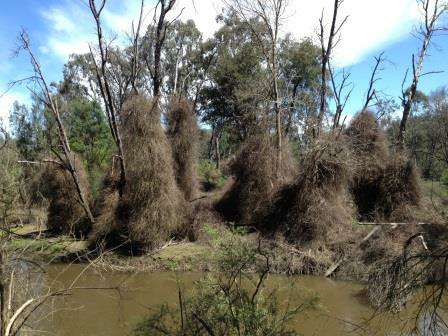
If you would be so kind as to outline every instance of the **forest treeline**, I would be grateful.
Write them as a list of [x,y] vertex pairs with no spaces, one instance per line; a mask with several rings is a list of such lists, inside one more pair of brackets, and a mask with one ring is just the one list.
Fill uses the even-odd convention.
[[[175,132],[190,132],[194,127],[188,124],[175,126],[169,119],[171,106],[176,99],[183,108],[190,111],[202,126],[197,133],[190,133],[190,138],[196,138],[199,147],[186,154],[201,160],[214,160],[218,167],[236,154],[244,143],[263,133],[271,137],[270,141],[278,147],[284,142],[292,149],[294,158],[300,161],[316,142],[316,119],[326,132],[342,123],[341,112],[346,75],[340,84],[337,75],[326,55],[334,46],[321,44],[313,36],[297,41],[290,35],[273,37],[270,30],[284,19],[287,3],[280,0],[275,8],[266,4],[266,15],[274,21],[265,23],[256,13],[256,6],[249,1],[231,2],[217,19],[221,26],[211,39],[204,40],[193,20],[184,22],[179,19],[169,23],[160,12],[159,21],[138,29],[127,47],[121,48],[107,45],[104,36],[100,34],[98,44],[91,54],[73,55],[64,67],[63,78],[59,83],[51,83],[53,100],[57,101],[59,113],[66,132],[71,152],[77,155],[85,170],[90,191],[97,197],[105,175],[110,172],[113,160],[120,161],[118,134],[117,129],[125,126],[121,119],[126,101],[136,94],[157,97],[162,123],[168,137],[182,146],[181,139]],[[447,116],[447,90],[441,88],[427,95],[417,90],[412,99],[412,116],[403,137],[411,159],[415,160],[424,178],[435,180],[446,179],[448,163],[448,142],[445,128]],[[23,161],[37,162],[60,152],[58,125],[46,99],[42,99],[39,92],[34,92],[32,106],[28,107],[16,102],[11,112],[9,123],[17,158]],[[359,106],[359,111],[368,109],[375,114],[380,127],[388,136],[390,146],[395,145],[400,132],[400,120],[396,118],[396,111],[401,110],[398,100],[375,91],[377,67],[372,69],[372,81],[355,85],[369,86],[365,106]],[[25,176],[31,168],[23,166],[13,170]],[[165,12],[173,11],[174,1],[163,5]],[[322,101],[322,71],[324,67],[325,96]],[[93,10],[93,18],[98,20],[101,30],[101,15]],[[195,180],[195,169],[187,166],[188,173]],[[177,167],[178,173],[186,175],[185,169]],[[412,92],[410,88],[403,92],[404,98]],[[375,59],[381,68],[384,59]],[[323,41],[330,32],[321,37]]]
[[[427,95],[416,89],[429,42],[438,27],[438,20],[444,9],[439,7],[434,15],[428,10],[425,15],[435,21],[421,29],[423,41],[409,87],[403,89],[401,103],[375,89],[385,58],[383,54],[376,57],[371,76],[365,83],[348,83],[349,76],[332,66],[331,53],[342,35],[346,18],[337,17],[341,2],[335,1],[332,25],[327,27],[321,18],[318,39],[312,37],[296,40],[289,34],[282,36],[277,32],[286,16],[287,4],[284,0],[265,4],[248,1],[228,1],[224,10],[217,18],[220,27],[213,37],[205,40],[193,21],[167,20],[166,16],[175,10],[175,1],[159,1],[154,20],[146,27],[142,25],[143,11],[126,48],[110,45],[103,31],[101,14],[105,4],[89,3],[98,38],[90,53],[72,55],[64,67],[62,80],[57,83],[47,83],[26,31],[20,34],[21,47],[30,57],[40,91],[33,91],[31,108],[16,102],[10,114],[11,141],[7,142],[9,160],[2,160],[4,188],[15,187],[3,196],[5,219],[18,200],[27,205],[49,203],[48,227],[55,232],[89,236],[114,234],[151,248],[171,237],[192,236],[199,190],[211,182],[203,179],[224,180],[224,175],[234,175],[235,182],[216,204],[216,209],[227,221],[276,231],[280,218],[301,217],[303,223],[287,224],[291,242],[300,240],[306,225],[328,227],[320,218],[332,218],[337,222],[354,220],[410,220],[409,214],[393,218],[392,213],[402,205],[417,206],[420,199],[418,175],[430,180],[446,182],[448,173],[448,140],[447,135],[448,91],[441,88]],[[365,104],[347,125],[345,105],[350,96],[350,85],[367,85]],[[336,212],[331,215],[312,210],[324,201]],[[401,119],[396,117],[400,107],[403,111]]]

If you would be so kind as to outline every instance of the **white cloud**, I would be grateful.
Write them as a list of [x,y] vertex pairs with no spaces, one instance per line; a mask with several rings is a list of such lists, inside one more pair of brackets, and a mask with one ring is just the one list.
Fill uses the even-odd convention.
[[[418,19],[418,11],[414,0],[378,0],[374,1],[346,0],[341,7],[340,18],[349,16],[348,20],[342,31],[342,40],[334,52],[334,62],[339,66],[349,66],[361,61],[365,56],[408,34]],[[54,53],[65,60],[73,52],[86,52],[88,48],[88,42],[94,41],[94,31],[88,8],[75,5],[71,3],[66,7],[51,8],[41,15],[49,24],[51,32],[46,45],[41,47],[41,52]],[[287,17],[282,27],[282,33],[291,32],[297,39],[309,36],[315,37],[319,18],[324,8],[326,22],[331,19],[333,0],[318,0],[308,1],[290,0]],[[218,27],[216,16],[221,13],[223,6],[222,0],[178,0],[175,10],[170,14],[170,20],[178,15],[183,7],[182,20],[193,19],[206,38],[211,37]],[[136,0],[132,1],[122,2],[110,2],[104,12],[104,23],[109,35],[116,34],[118,38],[118,43],[122,43],[125,36],[130,33],[133,21],[138,19],[140,2]],[[151,8],[154,3],[148,1],[145,10],[145,25],[152,20],[153,12]]]
[[[66,1],[56,7],[50,7],[41,12],[41,16],[46,22],[49,32],[45,45],[40,45],[39,50],[43,53],[49,55],[53,54],[60,58],[61,62],[66,62],[71,54],[76,53],[87,53],[89,50],[89,44],[97,45],[95,24],[88,7],[85,3],[72,1],[70,2]],[[137,20],[139,12],[139,1],[135,0],[129,0],[121,3],[116,0],[108,1],[101,18],[103,22],[103,32],[107,40],[114,39],[114,42],[120,45],[125,41],[126,37],[131,31],[132,21]],[[145,10],[147,13],[150,7],[148,5]],[[145,23],[149,23],[146,19]]]
[[76,25],[68,17],[62,8],[53,7],[49,9],[42,13],[43,18],[51,23],[51,28],[56,31],[65,33],[72,34],[76,31]]
[[184,8],[184,12],[182,14],[182,19],[185,20],[191,19],[194,20],[198,28],[203,34],[205,38],[209,38],[213,36],[213,33],[220,27],[216,21],[216,16],[220,14],[222,10],[223,6],[222,1],[218,0],[180,0],[177,8]]
[[77,53],[84,53],[88,51],[88,44],[94,40],[92,19],[88,16],[87,8],[68,2],[66,6],[52,7],[47,8],[41,12],[42,18],[46,21],[49,33],[45,44],[39,47],[40,52],[47,55],[55,55],[60,58],[63,62],[67,61],[70,54]]
[[[343,18],[349,14],[348,20],[342,31],[342,39],[334,53],[335,63],[340,66],[348,66],[358,62],[369,53],[408,34],[418,18],[418,13],[415,0],[378,0],[374,1],[358,0],[345,0],[342,6],[339,17]],[[317,25],[324,8],[325,18],[328,22],[327,29],[328,31],[333,7],[334,0],[318,0],[308,1],[290,0],[285,22],[282,27],[282,33],[291,33],[295,38],[316,37]],[[223,6],[222,0],[180,0],[180,5],[186,8],[183,17],[185,19],[194,19],[200,30],[209,38],[217,28],[216,17],[220,12]]]
[[78,54],[83,53],[87,53],[89,50],[89,41],[85,39],[81,38],[70,38],[66,40],[59,38],[55,37],[51,37],[48,41],[46,46],[41,46],[40,51],[45,54],[49,54],[53,53],[60,57],[64,62],[67,61],[70,55],[76,53]]
[[[342,29],[342,40],[339,46],[335,50],[334,58],[337,64],[341,66],[346,66],[354,64],[362,60],[364,56],[397,40],[405,36],[409,36],[413,26],[419,18],[419,14],[417,9],[415,0],[382,0],[370,1],[346,0],[343,5],[341,16],[349,15],[347,23]],[[328,8],[325,13],[330,14]]]

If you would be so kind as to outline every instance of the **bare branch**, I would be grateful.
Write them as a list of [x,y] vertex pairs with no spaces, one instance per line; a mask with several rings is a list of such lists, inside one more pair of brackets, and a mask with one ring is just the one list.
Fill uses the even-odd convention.
[[[336,103],[336,111],[333,120],[333,125],[332,127],[333,131],[337,129],[340,123],[340,119],[344,109],[353,91],[354,87],[354,83],[347,83],[350,77],[350,73],[345,72],[345,69],[342,70],[342,78],[338,86],[336,83],[336,78],[330,62],[328,65],[331,83],[333,91],[333,95]],[[346,94],[345,92],[348,87],[350,87],[349,91]]]
[[288,0],[273,0],[269,1],[253,0],[224,0],[224,3],[241,17],[251,32],[254,39],[257,45],[263,53],[270,76],[271,92],[270,101],[273,102],[273,107],[276,118],[277,158],[277,163],[278,169],[282,163],[281,151],[282,153],[282,113],[280,105],[280,95],[278,81],[279,74],[278,67],[278,51],[279,31],[283,21],[288,4]]
[[80,184],[77,170],[74,162],[74,158],[60,114],[58,105],[52,94],[43,74],[40,64],[34,54],[31,47],[29,38],[27,33],[23,30],[19,36],[19,40],[21,43],[21,48],[27,52],[30,58],[30,61],[34,71],[37,83],[42,89],[44,96],[43,100],[52,113],[55,119],[57,127],[59,140],[59,144],[62,150],[64,157],[62,164],[66,167],[70,174],[76,187],[78,197],[83,208],[90,221],[93,223],[94,219],[88,202],[85,193]]
[[[156,26],[154,36],[154,62],[153,66],[149,66],[150,71],[153,82],[153,95],[156,99],[159,97],[162,84],[161,64],[162,50],[163,45],[165,41],[167,28],[168,28],[169,24],[166,20],[166,16],[173,8],[177,0],[158,0],[154,14],[154,21],[156,22]],[[157,19],[156,18],[157,7],[160,7],[159,15]],[[149,65],[149,62],[146,63]]]
[[[106,4],[106,0],[102,0],[99,11],[98,11],[94,0],[89,0],[89,4],[92,15],[94,18],[96,25],[100,64],[98,65],[91,47],[89,46],[91,57],[93,62],[100,91],[106,111],[108,117],[108,121],[112,136],[117,146],[119,158],[120,170],[120,177],[119,192],[122,196],[124,187],[126,183],[126,166],[124,156],[121,133],[117,122],[119,111],[114,101],[109,80],[107,69],[107,65],[109,62],[109,57],[108,46],[104,42],[103,33],[101,23],[101,12]],[[137,75],[138,69],[137,64],[138,48],[137,46],[136,54],[134,54],[133,75]],[[144,1],[142,0],[142,4],[139,21],[139,27],[141,24]],[[136,34],[136,39],[138,43],[138,34]],[[132,85],[136,85],[134,81]],[[140,28],[138,28],[139,33]]]
[[384,60],[384,52],[381,52],[379,56],[375,57],[375,65],[372,72],[369,82],[369,84],[366,96],[366,100],[364,105],[362,111],[366,110],[368,108],[371,101],[375,96],[376,95],[376,91],[374,87],[376,82],[380,80],[381,79],[376,76],[378,72],[383,70],[380,66]]
[[446,30],[446,27],[438,25],[444,21],[440,19],[445,16],[448,10],[448,4],[444,1],[439,2],[439,0],[417,0],[423,14],[423,23],[421,24],[418,32],[421,36],[422,43],[417,60],[416,62],[413,54],[412,59],[412,63],[413,75],[411,84],[409,90],[405,93],[404,89],[402,89],[402,96],[403,111],[397,138],[397,145],[399,149],[403,149],[407,123],[417,91],[419,80],[422,76],[424,60],[427,55],[430,44],[436,32]]
[[332,21],[327,43],[325,40],[324,11],[323,11],[320,19],[319,20],[320,31],[318,35],[321,43],[321,79],[320,106],[316,124],[314,130],[314,135],[317,137],[320,131],[326,111],[327,83],[327,77],[328,67],[334,47],[339,43],[341,39],[339,35],[342,28],[346,23],[348,19],[348,15],[338,24],[337,22],[338,12],[344,0],[334,0],[333,13]]

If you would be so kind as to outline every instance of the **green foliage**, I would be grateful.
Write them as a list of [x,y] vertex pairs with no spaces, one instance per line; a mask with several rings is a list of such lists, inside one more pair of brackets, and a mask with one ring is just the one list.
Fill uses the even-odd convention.
[[25,105],[21,105],[17,102],[15,102],[10,116],[10,123],[12,134],[15,139],[16,148],[21,159],[33,161],[37,160],[44,150],[45,146],[44,128],[45,126],[43,111],[40,105],[36,101],[30,110]]
[[[412,109],[413,116],[409,119],[405,136],[406,146],[411,156],[417,163],[424,178],[435,180],[439,180],[448,168],[448,88],[439,88],[427,97],[423,94],[419,92],[419,96]],[[396,133],[399,126],[399,121],[394,121],[390,126],[388,132],[393,141],[396,137]]]
[[203,180],[205,188],[208,190],[223,187],[227,179],[226,178],[219,169],[216,168],[216,164],[210,160],[202,159],[204,160],[200,160],[198,167],[198,171],[199,177]]
[[292,135],[303,143],[307,143],[309,134],[300,130],[307,123],[309,119],[316,115],[319,107],[321,66],[321,52],[319,47],[313,43],[312,39],[308,38],[298,41],[288,35],[280,42],[279,59],[279,64],[280,76],[279,85],[286,93],[283,100],[284,130],[285,134]]
[[446,187],[448,187],[448,169],[446,169],[442,175],[441,180],[442,184]]
[[207,224],[205,224],[203,229],[207,236],[211,238],[213,242],[214,241],[217,241],[220,237],[221,234],[220,231],[211,226]]
[[68,62],[64,65],[63,78],[59,86],[59,93],[68,99],[68,100],[81,97],[88,98],[100,95],[99,88],[95,87],[96,76],[93,63],[90,54],[75,54],[71,55]]
[[216,128],[221,129],[225,128],[236,142],[242,141],[252,129],[258,127],[260,111],[259,106],[266,105],[266,101],[262,98],[268,89],[265,85],[266,71],[262,65],[263,56],[261,51],[253,40],[253,35],[248,26],[235,15],[231,13],[227,16],[220,19],[223,25],[215,35],[210,50],[216,54],[214,61],[208,70],[209,78],[201,92],[201,109],[203,121]]
[[303,39],[301,42],[293,40],[289,34],[281,43],[280,62],[282,74],[285,78],[286,82],[290,82],[293,86],[293,91],[302,90],[315,90],[319,88],[320,84],[320,74],[321,70],[320,61],[320,49],[313,43],[311,39]]
[[100,186],[102,176],[110,164],[111,157],[114,150],[114,143],[111,137],[109,129],[103,113],[100,106],[97,102],[91,102],[81,98],[75,98],[68,101],[64,107],[64,120],[68,135],[70,145],[72,150],[81,156],[87,169],[89,182],[92,187],[94,194]]
[[95,168],[101,168],[108,164],[110,159],[111,153],[113,149],[113,142],[103,113],[100,106],[97,102],[91,102],[78,98],[67,102],[66,109],[66,126],[69,138],[70,145],[73,151],[81,155],[86,161],[89,171]]
[[201,49],[201,33],[197,28],[193,20],[189,20],[185,22],[178,20],[168,27],[167,36],[164,46],[164,70],[167,76],[167,86],[168,94],[179,94],[194,100],[194,95],[190,96],[192,87],[194,88],[195,81],[201,77],[201,67],[203,60],[203,53]]
[[[8,224],[8,221],[14,210],[17,207],[20,195],[21,180],[20,178],[22,173],[20,167],[17,163],[18,155],[13,143],[9,142],[0,151],[0,223],[4,224]],[[0,144],[2,144],[2,140],[0,138]]]
[[[174,309],[167,305],[161,306],[158,311],[139,324],[135,330],[135,335],[142,336],[156,335],[211,336],[235,336],[240,335],[263,336],[292,336],[298,334],[287,325],[292,318],[305,309],[313,306],[316,302],[316,297],[309,298],[304,304],[291,309],[289,304],[279,305],[277,290],[270,290],[266,285],[266,280],[269,269],[269,258],[266,253],[242,236],[229,231],[220,232],[209,227],[205,230],[211,234],[214,251],[213,257],[214,271],[210,276],[205,276],[195,284],[193,294],[185,299],[183,292],[179,288],[179,309]],[[253,269],[258,273],[247,273]]]

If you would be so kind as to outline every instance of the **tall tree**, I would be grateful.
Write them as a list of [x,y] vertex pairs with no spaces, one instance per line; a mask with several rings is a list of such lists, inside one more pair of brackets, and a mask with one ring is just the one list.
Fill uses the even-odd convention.
[[80,155],[85,161],[90,176],[96,172],[101,171],[108,166],[108,161],[115,150],[113,141],[110,135],[102,109],[98,102],[90,102],[80,98],[74,98],[64,103],[61,107],[65,124],[67,128],[68,137],[72,150]]
[[198,70],[197,63],[201,47],[201,33],[197,28],[193,20],[189,20],[185,23],[179,20],[171,25],[168,30],[164,51],[165,56],[164,59],[164,71],[167,75],[167,93],[170,95],[180,95],[188,98],[192,86],[196,79]]
[[279,55],[280,87],[284,92],[282,94],[285,105],[284,112],[284,132],[286,136],[291,134],[293,128],[297,131],[304,130],[308,127],[308,121],[312,118],[316,116],[317,100],[319,96],[320,66],[320,49],[308,38],[298,41],[294,40],[289,34],[281,41],[281,47]]
[[267,90],[263,83],[264,72],[261,62],[263,58],[259,48],[253,48],[252,34],[245,23],[231,11],[227,16],[219,18],[223,25],[215,34],[213,40],[208,43],[209,53],[215,55],[208,71],[207,81],[201,91],[200,100],[200,110],[203,122],[208,123],[214,130],[214,135],[219,138],[219,133],[228,131],[236,142],[242,141],[262,123],[266,120],[265,116],[259,113],[260,106],[267,106],[262,98]]
[[322,15],[319,22],[320,26],[319,36],[321,47],[321,79],[320,102],[320,107],[317,119],[317,125],[315,125],[315,137],[319,135],[326,112],[327,87],[329,67],[333,50],[340,40],[340,33],[341,29],[348,19],[347,15],[339,24],[338,19],[338,14],[340,7],[345,0],[334,0],[333,12],[330,29],[328,34],[328,38],[326,37],[324,19],[324,13],[322,10]]
[[149,33],[154,45],[153,48],[154,53],[153,56],[153,64],[148,66],[149,67],[153,83],[153,97],[159,97],[161,88],[163,82],[162,71],[162,50],[166,37],[167,31],[172,22],[166,20],[167,15],[173,8],[177,0],[158,0],[156,6],[155,13],[158,13],[158,18],[154,17],[154,25]]
[[21,159],[33,161],[38,160],[44,149],[45,145],[44,132],[45,122],[42,109],[38,101],[35,101],[31,109],[24,105],[22,105],[17,102],[14,103],[11,112],[9,120],[11,130],[15,140],[16,147],[21,157]]
[[[125,99],[123,94],[121,99],[117,100],[111,85],[112,77],[110,70],[110,65],[111,61],[110,57],[109,46],[104,40],[101,18],[102,12],[106,4],[106,0],[101,0],[98,5],[95,0],[89,0],[89,5],[91,12],[96,24],[96,28],[98,44],[98,51],[99,65],[91,46],[90,49],[91,59],[94,65],[97,82],[106,111],[109,127],[113,138],[117,146],[120,169],[120,184],[119,191],[122,196],[126,181],[126,166],[123,149],[122,138],[119,122],[119,117],[120,111]],[[124,90],[118,93],[126,92],[132,80],[130,76],[126,82]]]
[[67,135],[66,129],[62,121],[58,101],[47,82],[45,78],[40,65],[32,50],[29,38],[26,32],[22,31],[19,38],[21,49],[28,53],[34,73],[33,80],[40,88],[42,92],[42,97],[39,98],[51,112],[56,122],[59,146],[61,150],[61,154],[55,152],[59,160],[53,163],[60,165],[65,169],[67,169],[75,185],[79,201],[91,223],[94,223],[94,219],[88,200],[86,196],[86,192],[81,185],[74,157]]
[[[281,167],[282,139],[282,121],[280,95],[278,82],[279,76],[279,72],[278,55],[280,46],[279,41],[280,28],[285,18],[286,11],[288,6],[288,0],[267,0],[263,1],[255,0],[224,0],[228,7],[232,9],[242,17],[251,30],[258,47],[262,50],[269,71],[271,86],[271,93],[270,97],[273,104],[276,117],[277,149],[278,149],[277,164]],[[259,23],[253,20],[253,18],[259,19]]]
[[420,78],[428,73],[423,73],[423,68],[425,57],[426,57],[432,40],[437,33],[446,30],[446,27],[442,26],[441,22],[448,10],[448,3],[443,0],[416,0],[423,14],[423,21],[420,25],[417,32],[421,40],[422,44],[416,61],[414,54],[412,57],[412,81],[409,89],[405,91],[402,89],[402,99],[403,111],[398,134],[397,137],[397,144],[399,149],[403,149],[407,122],[411,111],[413,102],[416,95]]

